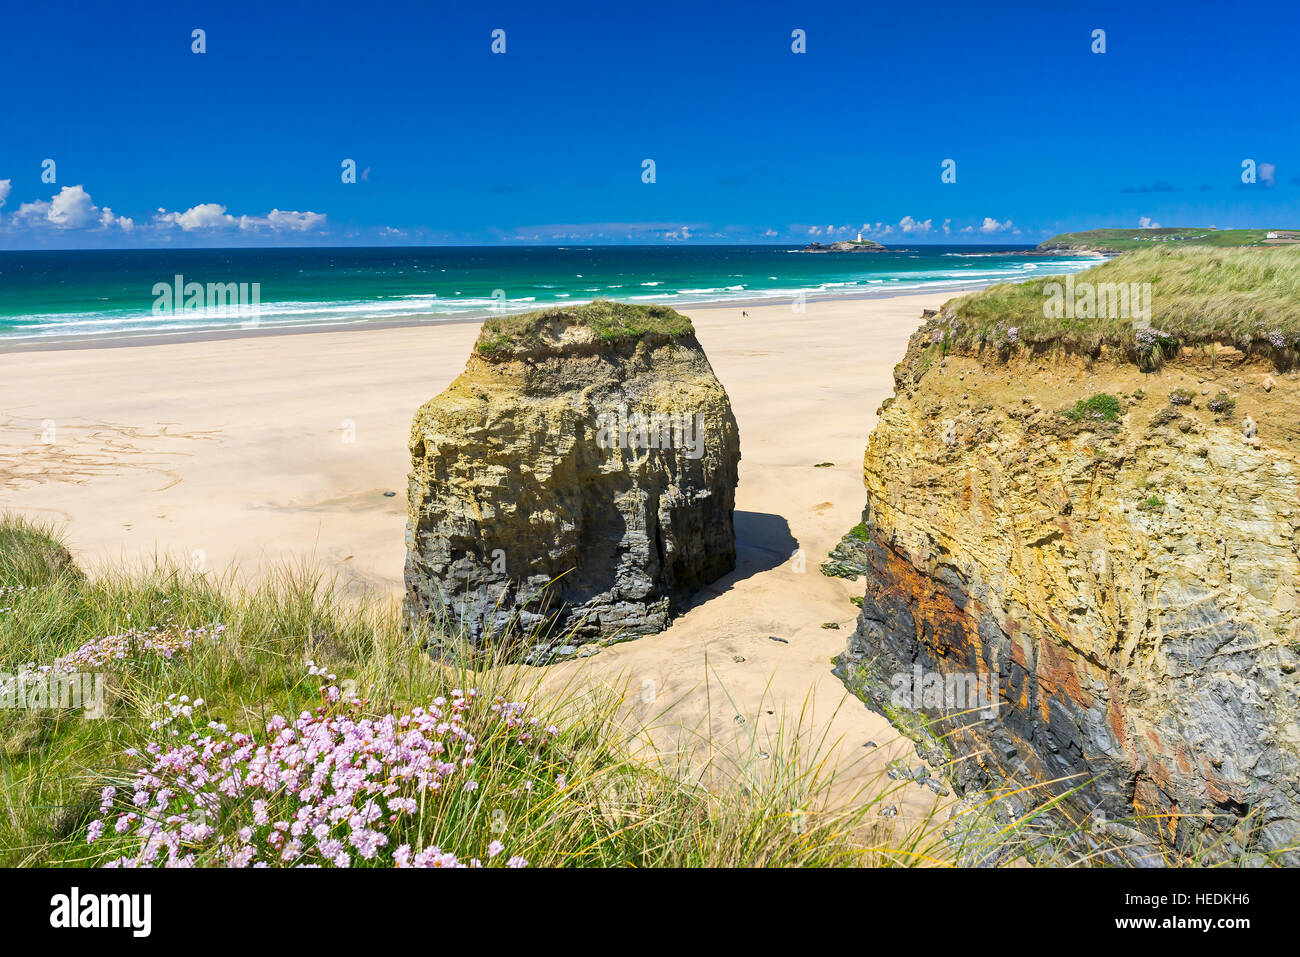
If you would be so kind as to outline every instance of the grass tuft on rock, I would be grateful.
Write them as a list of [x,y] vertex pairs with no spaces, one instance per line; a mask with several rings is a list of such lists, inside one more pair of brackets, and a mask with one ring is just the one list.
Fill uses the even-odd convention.
[[1074,406],[1063,411],[1063,415],[1074,421],[1099,420],[1110,422],[1117,422],[1122,412],[1122,407],[1119,399],[1107,393],[1098,393],[1088,398],[1078,400]]
[[1216,396],[1207,402],[1207,408],[1217,415],[1231,416],[1235,411],[1236,407],[1236,401],[1228,395],[1227,391],[1221,390]]
[[517,350],[526,350],[542,345],[546,331],[567,326],[586,326],[600,341],[613,342],[650,336],[668,339],[694,334],[690,319],[668,307],[659,305],[636,305],[598,298],[585,305],[557,307],[508,316],[492,317],[485,320],[475,347],[476,352],[489,356]]
[[1047,277],[1022,283],[992,286],[950,301],[940,314],[951,318],[953,340],[964,345],[1018,345],[1036,348],[1063,342],[1089,352],[1106,345],[1139,356],[1157,346],[1168,355],[1172,347],[1218,342],[1246,350],[1285,352],[1300,348],[1300,247],[1256,248],[1170,247],[1131,251],[1073,276],[1076,290],[1080,283],[1151,284],[1150,316],[1116,315],[1049,318],[1043,309],[1051,294],[1048,283],[1064,283],[1064,277]]

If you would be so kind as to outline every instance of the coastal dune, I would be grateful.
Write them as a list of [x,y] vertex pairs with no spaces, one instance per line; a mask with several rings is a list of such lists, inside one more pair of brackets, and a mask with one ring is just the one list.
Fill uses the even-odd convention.
[[[457,377],[478,333],[479,323],[441,323],[107,348],[87,347],[0,355],[0,498],[3,508],[57,523],[86,570],[147,565],[162,556],[193,568],[253,581],[282,562],[317,564],[357,588],[401,596],[409,432],[413,411]],[[798,314],[789,305],[703,307],[685,309],[731,402],[744,442],[736,504],[737,569],[703,590],[666,631],[551,668],[555,679],[629,687],[656,730],[656,745],[672,749],[687,738],[741,754],[769,754],[781,724],[797,725],[843,770],[839,786],[844,795],[879,775],[893,757],[920,765],[911,744],[846,690],[830,671],[857,614],[850,582],[821,575],[819,565],[847,528],[858,522],[863,504],[861,450],[923,309],[937,309],[948,293],[875,299],[812,301]],[[937,798],[930,790],[909,784],[896,803],[903,822],[925,813]]]

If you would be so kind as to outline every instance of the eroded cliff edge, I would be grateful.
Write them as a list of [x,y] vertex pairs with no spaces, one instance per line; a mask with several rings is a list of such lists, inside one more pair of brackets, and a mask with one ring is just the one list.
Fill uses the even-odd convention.
[[[1013,327],[971,337],[951,305],[917,331],[895,373],[896,394],[883,405],[863,461],[867,500],[862,522],[838,546],[826,571],[866,579],[861,615],[836,669],[849,687],[914,737],[964,792],[1030,786],[1010,806],[1022,810],[1053,794],[1068,794],[1062,809],[1077,823],[1091,818],[1147,862],[1164,852],[1220,860],[1263,855],[1300,864],[1300,711],[1297,706],[1300,629],[1296,612],[1300,377],[1269,351],[1202,342],[1150,360],[1159,333],[1138,333],[1137,352],[1100,343],[1024,343]],[[898,695],[913,677],[934,678],[947,697]],[[958,694],[952,688],[994,689],[995,709]]]
[[735,568],[734,506],[740,454],[738,429],[725,390],[716,377],[687,318],[666,307],[597,302],[487,320],[462,375],[417,412],[412,425],[405,605],[409,616],[432,623],[435,631],[462,636],[477,650],[522,643],[526,661],[544,661],[579,653],[582,647],[660,631],[695,591]]

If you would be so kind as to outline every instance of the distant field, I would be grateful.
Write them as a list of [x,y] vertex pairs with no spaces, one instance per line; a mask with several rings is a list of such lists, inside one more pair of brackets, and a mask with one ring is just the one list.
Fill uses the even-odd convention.
[[[1039,244],[1039,250],[1088,249],[1115,253],[1173,245],[1190,245],[1220,247],[1283,245],[1300,242],[1300,230],[1274,228],[1217,230],[1209,227],[1168,227],[1148,229],[1135,228],[1121,229],[1108,228],[1061,234]],[[1268,240],[1268,233],[1276,233],[1279,238]]]

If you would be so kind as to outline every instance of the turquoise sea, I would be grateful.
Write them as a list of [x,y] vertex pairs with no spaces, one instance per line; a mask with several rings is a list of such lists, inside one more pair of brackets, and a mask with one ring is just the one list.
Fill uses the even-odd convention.
[[0,345],[59,337],[132,337],[206,331],[248,324],[248,315],[205,299],[193,311],[171,310],[171,288],[188,284],[257,284],[257,324],[261,327],[297,327],[372,321],[434,321],[482,316],[497,310],[518,311],[599,297],[680,307],[707,302],[761,302],[837,296],[878,296],[912,291],[953,290],[1081,270],[1098,260],[1011,254],[1031,247],[926,246],[872,254],[802,254],[787,246],[625,246],[349,248],[40,251],[0,252]]

